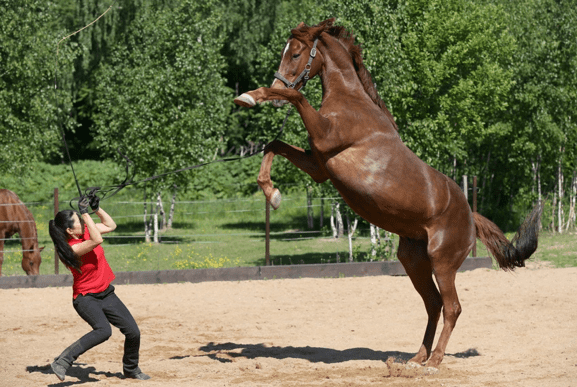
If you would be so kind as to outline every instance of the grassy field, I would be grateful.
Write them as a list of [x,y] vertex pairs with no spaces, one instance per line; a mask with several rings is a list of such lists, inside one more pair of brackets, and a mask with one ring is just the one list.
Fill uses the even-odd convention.
[[[143,204],[136,202],[119,202],[103,203],[103,207],[115,218],[119,228],[113,233],[107,234],[104,246],[107,258],[114,271],[164,270],[265,265],[265,202],[261,192],[253,197],[245,199],[190,202],[179,202],[176,207],[173,228],[161,233],[161,244],[144,243],[143,218]],[[333,240],[329,226],[330,201],[324,200],[324,226],[320,229],[320,199],[313,201],[315,228],[308,230],[306,215],[306,196],[294,194],[285,197],[279,210],[271,212],[271,231],[270,254],[271,263],[277,265],[347,262],[349,257],[348,241],[346,237]],[[562,235],[542,232],[539,243],[539,249],[532,259],[551,262],[555,267],[577,266],[577,233],[573,231]],[[48,234],[48,220],[52,218],[53,210],[50,204],[28,205],[36,220],[40,245],[46,247],[42,254],[41,274],[54,274],[54,250]],[[19,241],[14,238],[5,243],[5,258],[2,275],[25,275],[20,266],[21,256]],[[354,261],[366,261],[370,250],[369,229],[367,223],[360,223],[353,241]],[[478,241],[477,256],[486,256],[487,252],[482,244]],[[60,273],[68,273],[66,269],[60,263]],[[395,249],[399,238],[393,236]],[[390,254],[383,259],[395,259]],[[165,203],[165,208],[168,212],[169,203]],[[69,204],[61,204],[62,209]]]

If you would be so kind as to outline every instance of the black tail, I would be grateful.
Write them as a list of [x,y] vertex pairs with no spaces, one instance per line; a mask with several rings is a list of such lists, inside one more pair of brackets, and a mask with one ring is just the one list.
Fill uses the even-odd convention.
[[542,210],[542,206],[538,204],[527,217],[511,241],[510,243],[501,230],[492,222],[478,213],[473,213],[476,229],[477,238],[479,238],[495,258],[499,265],[504,270],[514,270],[515,267],[525,267],[524,261],[530,257],[536,250],[538,246],[538,236],[540,225],[540,219]]

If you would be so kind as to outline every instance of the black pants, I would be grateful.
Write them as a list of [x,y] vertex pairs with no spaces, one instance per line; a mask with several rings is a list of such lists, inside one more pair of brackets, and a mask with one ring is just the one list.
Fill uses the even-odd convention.
[[88,350],[107,340],[112,335],[111,324],[118,328],[125,336],[123,363],[123,370],[125,374],[133,374],[138,373],[139,352],[140,344],[140,331],[134,319],[126,307],[114,292],[114,288],[111,284],[106,290],[100,293],[91,293],[84,295],[80,295],[73,301],[73,305],[78,314],[94,329],[82,337],[66,349],[59,357],[59,362],[68,368],[81,355]]

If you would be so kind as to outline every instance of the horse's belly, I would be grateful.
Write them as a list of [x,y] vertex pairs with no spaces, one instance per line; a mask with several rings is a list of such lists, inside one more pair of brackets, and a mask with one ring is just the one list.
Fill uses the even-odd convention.
[[390,156],[393,152],[378,152],[378,147],[368,151],[348,149],[330,160],[326,164],[327,172],[333,184],[341,194],[346,203],[358,214],[370,223],[397,234],[420,238],[426,236],[426,225],[428,220],[441,210],[446,200],[446,185],[438,172],[431,174],[432,170],[419,160],[415,163],[406,164],[397,162]]

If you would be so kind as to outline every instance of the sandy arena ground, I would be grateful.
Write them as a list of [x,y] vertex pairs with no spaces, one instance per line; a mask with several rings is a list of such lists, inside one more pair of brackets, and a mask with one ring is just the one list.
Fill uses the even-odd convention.
[[134,315],[142,331],[141,368],[153,378],[145,382],[123,379],[121,373],[123,335],[115,328],[110,340],[84,354],[62,383],[51,373],[49,363],[67,346],[88,331],[89,327],[75,312],[71,304],[71,288],[0,290],[0,387],[45,386],[188,386],[515,386],[522,387],[577,386],[577,268],[554,269],[532,266],[512,273],[483,269],[457,274],[457,285],[463,310],[438,373],[425,376],[423,367],[408,371],[402,364],[417,351],[424,333],[426,315],[423,304],[407,277],[381,277],[281,280],[154,285],[120,285],[115,290]]

